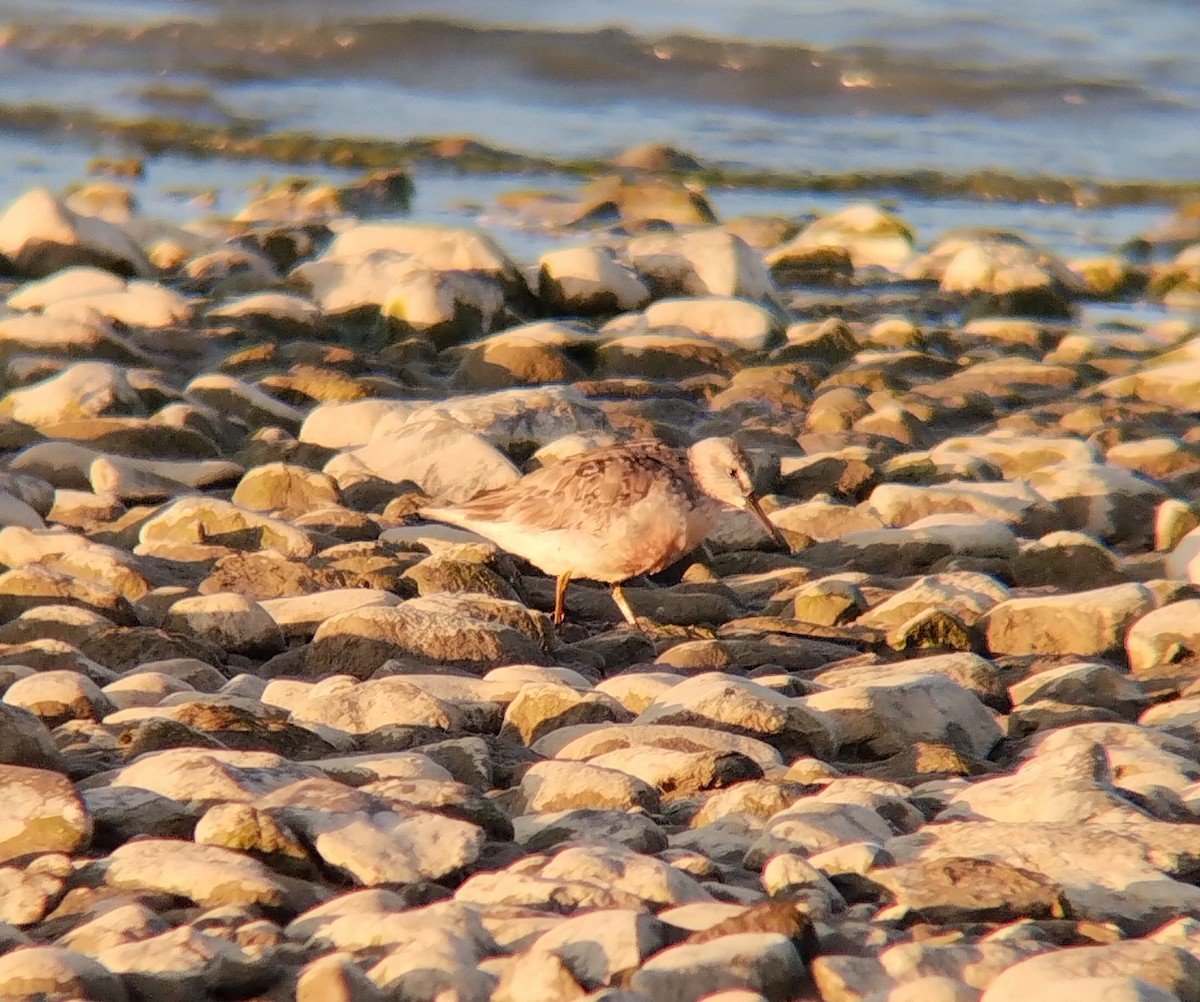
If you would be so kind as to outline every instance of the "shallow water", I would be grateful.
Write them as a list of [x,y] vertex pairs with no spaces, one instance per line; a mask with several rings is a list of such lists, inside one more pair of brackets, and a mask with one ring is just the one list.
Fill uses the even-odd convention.
[[[550,159],[604,157],[641,142],[670,142],[721,166],[837,176],[928,169],[949,180],[980,170],[1096,181],[1200,182],[1200,14],[1192,0],[1159,0],[1152,4],[1096,0],[966,7],[943,0],[870,0],[836,6],[804,0],[745,0],[737,4],[675,0],[517,0],[501,5],[455,0],[415,2],[288,0],[0,0],[0,194],[6,202],[33,183],[58,187],[82,177],[90,155],[139,152],[135,144],[105,138],[103,121],[175,120],[263,131],[389,139],[460,133]],[[1158,205],[1085,211],[1071,207],[1007,206],[959,198],[899,197],[896,205],[926,241],[950,226],[984,223],[1017,227],[1069,254],[1112,247],[1162,217],[1172,193],[1165,188]],[[146,211],[183,219],[201,211],[170,189],[200,185],[216,189],[216,211],[236,211],[256,179],[298,170],[264,163],[198,162],[167,154],[149,158],[147,179],[134,187]],[[487,203],[511,178],[420,176],[415,216],[450,221],[471,217],[461,201]],[[723,215],[749,211],[805,213],[864,197],[716,191],[712,194]],[[102,116],[91,130],[52,119],[66,109]],[[533,252],[549,238],[516,232],[512,238]],[[565,184],[562,179],[521,177],[520,186]],[[322,167],[314,173],[334,178],[352,175]]]
[[226,2],[2,0],[0,86],[4,102],[85,106],[116,115],[172,115],[205,120],[249,118],[274,128],[392,137],[428,133],[469,133],[500,145],[559,155],[605,155],[646,140],[675,142],[709,158],[780,168],[825,171],[929,167],[955,172],[987,167],[1098,178],[1195,179],[1200,169],[1200,51],[1195,44],[1200,16],[1192,0],[1160,0],[1152,4],[1092,0],[971,7],[937,0],[827,4],[803,0],[751,0],[742,3],[518,0],[510,3],[277,0]]

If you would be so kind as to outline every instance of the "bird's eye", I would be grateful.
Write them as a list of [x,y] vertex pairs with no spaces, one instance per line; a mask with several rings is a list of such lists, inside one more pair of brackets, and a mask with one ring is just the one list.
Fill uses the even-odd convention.
[[737,479],[737,469],[732,467],[728,469],[728,474],[730,478]]

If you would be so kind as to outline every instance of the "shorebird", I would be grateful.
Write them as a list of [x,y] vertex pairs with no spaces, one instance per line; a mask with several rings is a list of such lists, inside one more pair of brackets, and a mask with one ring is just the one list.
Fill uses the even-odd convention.
[[705,438],[686,450],[673,449],[655,440],[642,440],[581,454],[533,471],[514,484],[454,506],[422,508],[420,515],[476,532],[556,578],[554,623],[562,623],[568,582],[576,576],[611,584],[613,598],[626,621],[636,627],[638,623],[621,586],[636,575],[659,572],[697,547],[711,531],[724,507],[750,511],[777,542],[786,547],[786,541],[762,510],[754,494],[749,459],[731,438]]

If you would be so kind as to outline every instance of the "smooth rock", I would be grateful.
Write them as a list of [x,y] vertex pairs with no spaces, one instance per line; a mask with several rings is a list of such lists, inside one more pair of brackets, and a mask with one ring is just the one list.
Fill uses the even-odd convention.
[[715,990],[730,988],[747,988],[758,992],[771,1002],[782,1002],[790,997],[804,980],[804,967],[794,944],[786,936],[775,933],[743,933],[723,937],[695,945],[686,943],[663,950],[646,961],[631,979],[631,988],[658,1002],[695,1002]]
[[63,268],[79,265],[90,265],[126,276],[151,274],[151,265],[136,243],[117,226],[98,217],[75,213],[45,188],[33,188],[11,204],[0,219],[0,253],[12,261],[21,274],[36,278],[47,276]]
[[115,708],[96,683],[86,676],[71,670],[46,670],[16,681],[4,693],[3,701],[9,705],[21,707],[35,714],[52,728],[68,720],[101,720]]
[[157,706],[166,696],[181,692],[196,691],[185,682],[166,673],[150,671],[136,671],[120,678],[103,687],[102,691],[117,710],[137,706]]
[[633,270],[618,263],[607,248],[593,246],[555,250],[544,254],[538,260],[538,295],[552,314],[578,315],[613,314],[638,309],[649,299],[649,291]]
[[[546,660],[539,645],[517,627],[470,614],[466,609],[419,607],[411,600],[394,607],[374,606],[344,612],[326,619],[316,631],[308,661],[308,672],[317,674],[335,670],[366,678],[388,659],[402,657],[427,662],[448,662],[484,670],[505,663],[539,663]],[[528,616],[517,603],[504,603],[505,607],[511,606]]]
[[37,945],[20,947],[0,957],[0,995],[15,1002],[39,1002],[43,999],[92,999],[107,1002],[127,1002],[129,996],[120,977],[95,960],[78,951],[56,946]]
[[831,757],[839,741],[839,732],[827,717],[809,707],[802,699],[789,699],[762,685],[724,673],[710,672],[697,675],[681,682],[654,699],[636,718],[635,724],[663,724],[713,728],[752,736],[778,747],[788,758],[807,753],[820,758]]
[[897,863],[958,857],[991,859],[1044,875],[1062,887],[1074,915],[1103,922],[1114,921],[1131,934],[1144,934],[1170,919],[1200,911],[1200,894],[1195,887],[1172,878],[1172,874],[1182,875],[1195,843],[1192,825],[1151,821],[1133,823],[1021,822],[975,821],[945,822],[887,842],[885,847]]
[[736,752],[722,752],[710,750],[679,750],[649,745],[637,745],[594,755],[588,761],[594,766],[623,772],[654,787],[665,797],[679,797],[691,795],[703,790],[723,787],[747,780],[759,779],[762,774],[761,768],[751,759]]
[[1143,585],[1130,583],[1061,596],[1041,596],[1009,599],[991,608],[981,620],[981,627],[986,631],[988,648],[995,654],[1068,654],[1086,657],[1113,653],[1123,649],[1127,630],[1139,619],[1154,608],[1157,603],[1153,593]]
[[681,328],[748,351],[761,351],[782,340],[783,332],[778,316],[758,303],[731,297],[706,297],[702,298],[660,299],[644,310],[643,318],[649,330]]
[[559,728],[580,724],[601,723],[623,723],[631,720],[631,714],[613,698],[598,692],[582,692],[562,684],[532,683],[523,686],[505,709],[501,735],[522,741],[525,745],[531,745],[540,738]]
[[296,981],[295,1002],[385,1002],[386,998],[382,990],[356,965],[352,953],[334,952],[317,958],[308,962],[300,971]]
[[283,634],[276,622],[262,606],[241,594],[226,592],[189,597],[175,602],[169,608],[163,621],[163,629],[207,640],[230,652],[264,659],[285,649]]
[[1188,658],[1200,652],[1200,599],[1188,599],[1180,602],[1174,602],[1148,612],[1133,623],[1127,634],[1125,644],[1131,668],[1135,674],[1147,672],[1151,669]]
[[279,755],[267,752],[184,747],[142,754],[113,774],[109,780],[111,787],[134,787],[150,791],[183,803],[207,807],[215,802],[256,803],[269,792],[302,780],[321,777],[322,773],[313,766],[289,761]]
[[1030,485],[1058,509],[1063,528],[1081,530],[1105,542],[1132,545],[1144,545],[1152,542],[1155,511],[1167,495],[1161,486],[1131,471],[1097,463],[1063,463],[1049,469],[1031,471],[1028,476]]
[[761,302],[774,302],[778,295],[770,275],[758,254],[740,238],[716,228],[680,234],[655,234],[636,237],[627,245],[627,253],[639,275],[657,296],[733,296]]
[[594,338],[563,322],[551,321],[536,321],[494,334],[456,349],[461,361],[451,380],[455,387],[485,390],[568,382],[582,378],[585,372],[574,358],[588,355],[594,348]]
[[858,617],[857,623],[885,630],[894,629],[929,607],[948,609],[968,625],[975,623],[988,609],[1011,597],[1011,591],[990,575],[967,572],[956,572],[922,576],[912,584],[876,605]]
[[945,674],[918,674],[892,679],[888,678],[816,692],[805,698],[809,708],[830,716],[838,729],[843,745],[861,744],[880,757],[892,754],[918,741],[932,741],[951,745],[974,756],[985,757],[1002,736],[999,726],[977,696]]
[[139,534],[141,544],[164,542],[212,543],[251,551],[263,549],[275,550],[288,557],[309,557],[317,549],[308,535],[283,521],[241,508],[227,501],[209,497],[182,499],[169,506],[144,523]]
[[767,819],[761,837],[747,851],[745,865],[760,870],[768,859],[780,852],[798,852],[807,856],[842,846],[866,841],[882,844],[893,836],[894,830],[878,812],[862,804],[836,802],[807,796]]
[[1155,550],[1161,552],[1172,552],[1186,536],[1200,525],[1200,518],[1192,506],[1178,499],[1169,498],[1159,504],[1155,514],[1154,543]]
[[520,473],[508,458],[481,436],[444,417],[431,417],[426,419],[413,418],[382,432],[386,427],[381,420],[370,442],[339,454],[325,464],[324,471],[344,489],[349,484],[368,475],[396,483],[407,479],[419,485],[426,494],[455,503],[463,502],[482,492],[508,486],[520,479]]
[[[1143,994],[1130,984],[1128,994],[1110,994],[1112,978],[1135,978],[1183,1000],[1200,999],[1200,960],[1179,947],[1142,940],[1096,946],[1059,950],[1030,957],[1003,971],[988,988],[980,1002],[1014,1002],[1052,997],[1048,993],[1053,985],[1060,991],[1088,991],[1088,997],[1097,999],[1140,998]],[[1091,990],[1090,982],[1101,981]]]
[[1151,698],[1136,681],[1109,665],[1095,662],[1083,662],[1052,667],[1028,677],[1010,687],[1010,695],[1015,706],[1041,699],[1048,699],[1085,706],[1107,707],[1123,715],[1132,715],[1145,706]]
[[208,373],[196,377],[186,386],[184,391],[188,398],[204,403],[223,413],[232,415],[244,421],[252,428],[274,425],[282,427],[292,432],[298,431],[305,417],[304,412],[271,396],[259,388],[229,375],[218,373]]
[[594,990],[610,983],[617,973],[637,968],[650,956],[656,953],[669,942],[668,930],[662,921],[646,913],[623,909],[597,911],[564,919],[536,940],[530,950],[551,952],[562,958],[577,981],[587,989]]
[[128,843],[114,850],[107,859],[103,870],[105,883],[111,887],[137,891],[154,891],[186,898],[206,907],[226,905],[256,905],[268,908],[284,908],[297,902],[297,894],[285,881],[262,864],[240,853],[219,847],[166,839],[146,839]]
[[728,347],[710,338],[684,332],[667,332],[637,332],[620,335],[606,342],[598,351],[598,367],[601,375],[614,378],[651,378],[677,381],[692,377],[700,377],[713,372],[731,376],[740,366]]
[[193,998],[202,993],[237,995],[264,988],[278,978],[278,974],[270,964],[259,963],[236,944],[214,935],[208,935],[188,925],[134,942],[111,946],[97,952],[95,959],[119,976],[139,998],[174,999]]
[[281,462],[262,465],[250,470],[240,481],[231,498],[232,503],[254,511],[298,514],[329,505],[341,504],[341,496],[332,478],[311,470]]
[[305,418],[298,435],[299,442],[338,449],[363,445],[370,440],[380,419],[386,415],[396,413],[406,414],[414,410],[413,405],[402,401],[369,399],[343,403],[326,403],[312,409]]
[[479,951],[463,938],[431,925],[411,941],[395,947],[368,971],[368,975],[383,991],[386,998],[411,998],[433,1000],[448,992],[454,992],[462,1002],[488,1002],[496,986],[496,978],[479,968]]
[[87,358],[125,363],[146,364],[149,360],[145,353],[130,340],[117,333],[111,324],[98,315],[78,316],[47,316],[37,313],[19,313],[0,318],[0,342],[15,350],[22,350],[33,354],[48,353],[70,358]]
[[32,530],[38,530],[46,527],[41,515],[35,509],[19,498],[6,491],[0,491],[0,526],[15,526]]
[[[572,386],[537,386],[452,397],[423,405],[412,412],[412,421],[422,421],[435,417],[449,418],[480,435],[497,447],[503,449],[545,445],[566,435],[593,432],[612,432],[605,410]],[[388,436],[405,420],[398,416],[382,418],[376,428],[376,436]]]
[[532,764],[523,774],[519,788],[524,811],[539,813],[559,812],[580,808],[598,808],[628,810],[644,810],[655,814],[659,808],[658,792],[648,784],[624,772],[606,769],[583,762],[546,760]]
[[258,604],[284,632],[285,637],[300,637],[310,639],[323,622],[338,614],[368,607],[394,607],[403,600],[391,591],[378,588],[331,588],[312,595],[299,595],[260,600]]
[[97,291],[59,300],[46,306],[43,314],[52,318],[75,319],[85,322],[98,316],[126,327],[162,329],[187,323],[194,310],[194,303],[178,292],[155,281],[131,280],[118,290]]
[[447,730],[455,729],[461,718],[459,710],[454,706],[437,699],[398,676],[357,683],[343,677],[340,685],[333,684],[338,680],[325,680],[302,701],[292,707],[291,719],[300,724],[320,724],[353,734],[365,734],[387,726],[418,725]]
[[869,204],[856,204],[814,220],[790,241],[767,254],[767,263],[773,268],[787,268],[791,260],[817,250],[835,249],[845,251],[855,268],[880,267],[897,271],[912,258],[915,239],[912,229],[899,218]]
[[139,415],[147,413],[145,404],[123,369],[115,364],[93,361],[80,361],[66,368],[56,375],[29,386],[11,391],[0,399],[0,415],[36,427],[51,425],[70,420],[92,418],[104,415],[125,414]]
[[[656,853],[667,849],[667,838],[651,818],[638,812],[597,808],[579,808],[574,810],[517,816],[513,818],[514,841],[530,852],[545,852],[565,845],[582,844],[601,846],[614,846],[640,853]],[[612,897],[591,899],[595,907],[627,907],[632,899],[627,895],[618,894]],[[548,891],[553,886],[542,883],[539,890]]]
[[984,819],[996,821],[1013,821],[1135,823],[1150,816],[1116,788],[1108,759],[1102,746],[1094,743],[1091,747],[1076,745],[1054,750],[1044,749],[1021,765],[1014,774],[974,782],[952,796],[935,818],[940,821],[960,819]]
[[1168,556],[1167,569],[1172,577],[1188,581],[1194,584],[1200,584],[1200,527],[1190,531],[1180,539]]
[[928,486],[898,483],[884,483],[874,488],[866,502],[888,526],[903,526],[932,514],[955,513],[969,513],[1000,520],[1024,535],[1041,535],[1054,526],[1056,516],[1046,499],[1022,480],[983,482],[953,480]]
[[932,462],[954,468],[965,459],[971,458],[985,461],[998,468],[1006,478],[1026,477],[1045,467],[1093,464],[1100,458],[1096,447],[1078,438],[1025,436],[1008,434],[948,437],[930,450],[929,457]]
[[364,885],[398,885],[442,878],[473,863],[483,848],[485,837],[483,830],[470,822],[429,811],[419,811],[396,804],[394,810],[366,810],[349,813],[319,807],[282,809],[278,812],[312,847],[326,865]]
[[325,258],[355,258],[383,251],[414,257],[430,268],[442,270],[459,269],[491,276],[509,285],[522,285],[519,268],[494,239],[483,231],[471,228],[428,225],[409,223],[380,222],[376,223],[360,223],[341,232],[325,251]]
[[1017,587],[1032,588],[1048,586],[1060,590],[1075,592],[1122,583],[1129,580],[1121,568],[1116,554],[1092,537],[1084,533],[1064,530],[1046,534],[1036,541],[1023,545],[1012,567],[1012,578]]
[[37,716],[25,709],[0,702],[0,764],[66,772],[65,765],[49,731]]
[[37,853],[58,852],[70,853],[86,848],[92,832],[92,821],[69,780],[57,772],[12,765],[0,765],[0,786],[5,791],[4,808],[0,815],[0,861],[6,861]]
[[784,764],[780,753],[765,742],[756,739],[700,727],[658,724],[654,725],[625,724],[621,725],[580,725],[560,729],[535,743],[533,751],[557,759],[584,760],[615,750],[647,746],[668,749],[706,749],[722,753],[734,753],[748,757],[765,770]]

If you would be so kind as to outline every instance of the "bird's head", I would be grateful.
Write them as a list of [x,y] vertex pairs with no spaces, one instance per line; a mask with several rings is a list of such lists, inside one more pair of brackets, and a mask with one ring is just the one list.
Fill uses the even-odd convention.
[[789,548],[778,528],[770,521],[762,510],[755,495],[753,483],[753,466],[744,451],[730,438],[705,438],[688,449],[689,460],[698,486],[704,493],[730,507],[748,511],[754,515],[776,542],[785,548]]

